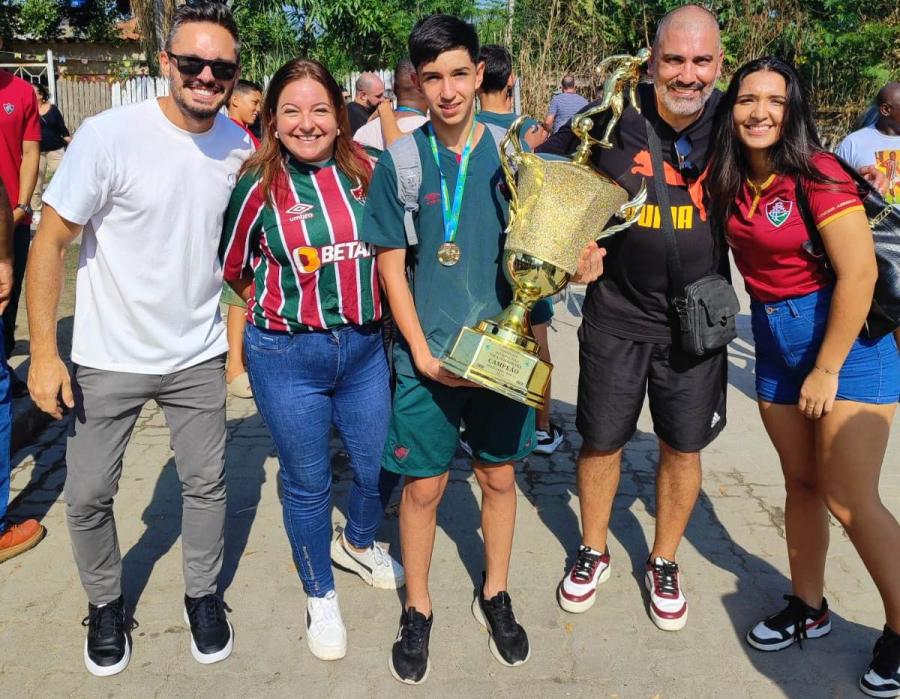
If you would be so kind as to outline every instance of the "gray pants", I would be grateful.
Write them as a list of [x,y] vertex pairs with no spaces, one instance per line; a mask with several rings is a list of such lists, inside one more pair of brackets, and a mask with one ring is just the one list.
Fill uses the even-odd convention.
[[224,355],[169,375],[144,375],[75,367],[75,387],[76,406],[67,448],[67,477],[64,492],[68,524],[77,568],[89,600],[94,606],[115,600],[121,594],[122,563],[112,506],[122,469],[123,454],[143,405],[152,398],[162,408],[171,433],[177,472],[182,485],[182,532],[183,566],[187,594],[194,598],[214,593],[223,558],[223,539],[226,508],[224,471],[225,411]]

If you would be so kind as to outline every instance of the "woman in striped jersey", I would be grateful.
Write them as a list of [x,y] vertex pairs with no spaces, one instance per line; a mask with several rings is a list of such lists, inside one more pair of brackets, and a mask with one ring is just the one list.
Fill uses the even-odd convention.
[[[335,591],[331,560],[379,588],[396,588],[404,585],[404,570],[373,540],[384,510],[379,495],[380,462],[390,416],[389,374],[381,338],[381,303],[373,250],[358,235],[371,169],[365,153],[352,140],[340,86],[319,62],[296,58],[277,70],[267,90],[262,112],[263,144],[244,166],[227,211],[221,246],[225,280],[249,303],[245,347],[254,399],[272,434],[279,458],[284,522],[307,599],[307,643],[315,656],[329,661],[346,655],[346,635]],[[354,472],[346,529],[331,540],[331,468],[329,446],[332,425],[339,429]]]

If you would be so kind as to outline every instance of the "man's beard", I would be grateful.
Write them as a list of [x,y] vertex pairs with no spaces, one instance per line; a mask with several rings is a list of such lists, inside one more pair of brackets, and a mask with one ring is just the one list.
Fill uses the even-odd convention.
[[[182,80],[181,84],[177,85],[175,79],[169,78],[170,94],[180,111],[190,117],[197,120],[206,120],[215,116],[230,97],[232,89],[223,89],[216,83],[209,85],[197,80]],[[199,107],[188,103],[185,98],[185,92],[189,85],[200,85],[212,89],[222,89],[220,100],[209,107]]]
[[675,79],[665,84],[662,88],[656,87],[656,91],[659,99],[669,112],[678,116],[690,116],[700,112],[714,89],[714,83],[703,86],[699,83],[695,83],[687,87],[698,89],[689,98],[677,97],[669,91],[668,87],[686,87],[678,84]]

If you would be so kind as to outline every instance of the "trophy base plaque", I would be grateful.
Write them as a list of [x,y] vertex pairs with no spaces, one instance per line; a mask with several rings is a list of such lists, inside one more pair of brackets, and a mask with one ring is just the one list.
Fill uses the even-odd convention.
[[464,327],[449,354],[442,359],[442,364],[448,371],[518,402],[540,409],[544,408],[544,394],[553,366],[537,357],[538,344],[533,338],[503,326],[498,319],[488,319],[478,323],[475,328]]

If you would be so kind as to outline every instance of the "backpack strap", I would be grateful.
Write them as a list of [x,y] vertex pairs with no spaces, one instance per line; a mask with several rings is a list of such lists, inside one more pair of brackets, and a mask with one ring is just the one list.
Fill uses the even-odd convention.
[[[503,139],[507,133],[507,129],[499,125],[488,123],[483,123],[487,131],[490,135],[494,142],[502,160],[504,154],[500,150],[500,146]],[[511,143],[507,145],[507,155],[513,155],[513,147]]]
[[419,208],[418,198],[422,180],[422,166],[418,148],[412,134],[407,134],[388,146],[387,150],[390,154],[394,164],[397,178],[397,196],[404,206],[404,227],[408,246],[414,246],[419,243],[415,225],[415,216],[418,212]]

